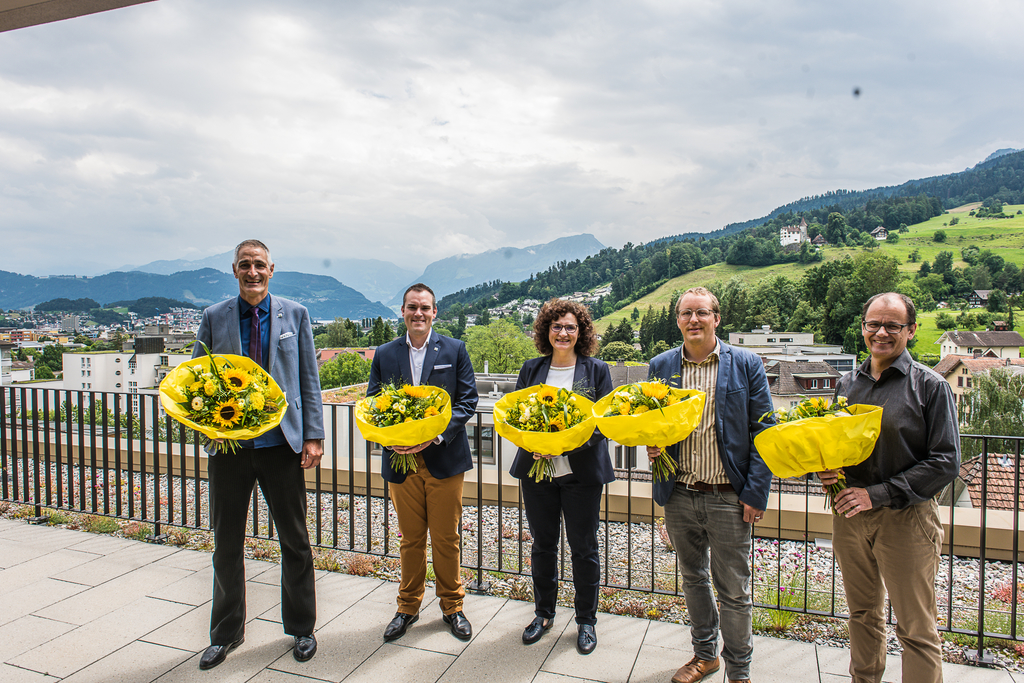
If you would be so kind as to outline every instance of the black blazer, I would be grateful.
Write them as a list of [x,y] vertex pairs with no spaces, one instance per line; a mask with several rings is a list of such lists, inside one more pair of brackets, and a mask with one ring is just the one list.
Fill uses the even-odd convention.
[[[436,479],[444,479],[472,469],[473,462],[465,425],[475,414],[478,398],[474,373],[465,343],[430,331],[420,384],[443,388],[450,395],[452,404],[452,419],[442,435],[443,443],[426,447],[421,453],[428,470]],[[378,394],[382,385],[390,382],[399,385],[412,382],[408,348],[405,335],[377,348],[372,362],[367,395],[372,396]],[[384,449],[382,460],[382,478],[391,483],[403,483],[407,475],[392,470],[389,449]]]
[[[593,436],[582,446],[566,454],[573,472],[582,484],[607,484],[615,479],[607,447],[607,439],[596,429]],[[613,390],[608,364],[603,361],[577,354],[573,388],[596,402]],[[528,360],[520,370],[516,387],[516,391],[545,382],[551,363],[551,355]],[[519,447],[509,472],[518,479],[529,477],[529,471],[534,462],[533,454]]]

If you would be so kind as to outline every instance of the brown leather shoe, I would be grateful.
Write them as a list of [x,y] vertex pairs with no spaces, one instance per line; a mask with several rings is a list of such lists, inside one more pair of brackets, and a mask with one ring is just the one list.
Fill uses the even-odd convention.
[[720,667],[720,661],[717,657],[711,661],[701,660],[695,655],[688,663],[680,667],[672,679],[672,683],[696,683],[709,675],[718,671]]
[[748,678],[746,679],[741,679],[735,680],[733,679],[729,679],[729,683],[750,683],[750,679]]

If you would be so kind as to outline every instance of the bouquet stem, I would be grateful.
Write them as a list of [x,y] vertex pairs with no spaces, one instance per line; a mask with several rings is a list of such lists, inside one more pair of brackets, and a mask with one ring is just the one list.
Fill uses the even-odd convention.
[[660,453],[651,463],[651,469],[653,481],[657,483],[674,480],[678,471],[678,466],[675,460],[669,456],[665,450],[662,448]]
[[843,490],[847,488],[845,478],[842,473],[838,474],[839,479],[836,483],[825,486],[826,507],[830,508],[833,515],[839,515],[835,507],[835,497]]
[[529,474],[535,482],[540,483],[552,480],[554,473],[554,466],[550,458],[537,458],[529,470]]
[[415,454],[401,454],[393,451],[390,456],[392,469],[398,473],[407,474],[410,472],[416,473],[418,469]]
[[239,449],[238,441],[230,439],[211,439],[204,436],[203,448],[211,448],[214,454],[218,454],[229,453],[234,454]]

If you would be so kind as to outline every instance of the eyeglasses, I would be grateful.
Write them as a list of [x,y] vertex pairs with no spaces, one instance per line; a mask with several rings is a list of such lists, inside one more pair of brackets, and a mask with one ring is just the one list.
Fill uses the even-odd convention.
[[550,330],[555,333],[560,333],[564,330],[568,334],[572,334],[578,331],[578,326],[574,324],[569,324],[563,325],[555,323],[550,325]]
[[883,326],[887,333],[891,335],[896,335],[902,332],[904,328],[908,327],[911,323],[896,323],[892,322],[888,323],[884,323],[877,321],[872,321],[862,320],[863,329],[873,333],[878,332]]
[[699,320],[706,320],[712,317],[714,313],[713,310],[702,308],[697,310],[686,309],[679,312],[678,316],[682,319],[689,319],[694,316]]

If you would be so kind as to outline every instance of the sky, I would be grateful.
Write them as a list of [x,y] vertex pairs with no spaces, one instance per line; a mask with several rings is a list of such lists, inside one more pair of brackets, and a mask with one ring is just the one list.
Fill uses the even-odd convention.
[[198,259],[228,251],[243,238],[267,241],[280,270],[291,257],[379,259],[416,271],[445,256],[540,243],[588,232],[610,247],[688,232],[705,232],[761,216],[790,201],[836,189],[859,190],[963,170],[1001,148],[1024,148],[1024,90],[1017,88],[1024,64],[1018,29],[1024,25],[1024,4],[1015,0],[893,0],[826,3],[817,0],[447,1],[437,3],[316,0],[161,0],[0,35],[0,270],[37,274],[91,274],[161,259]]

